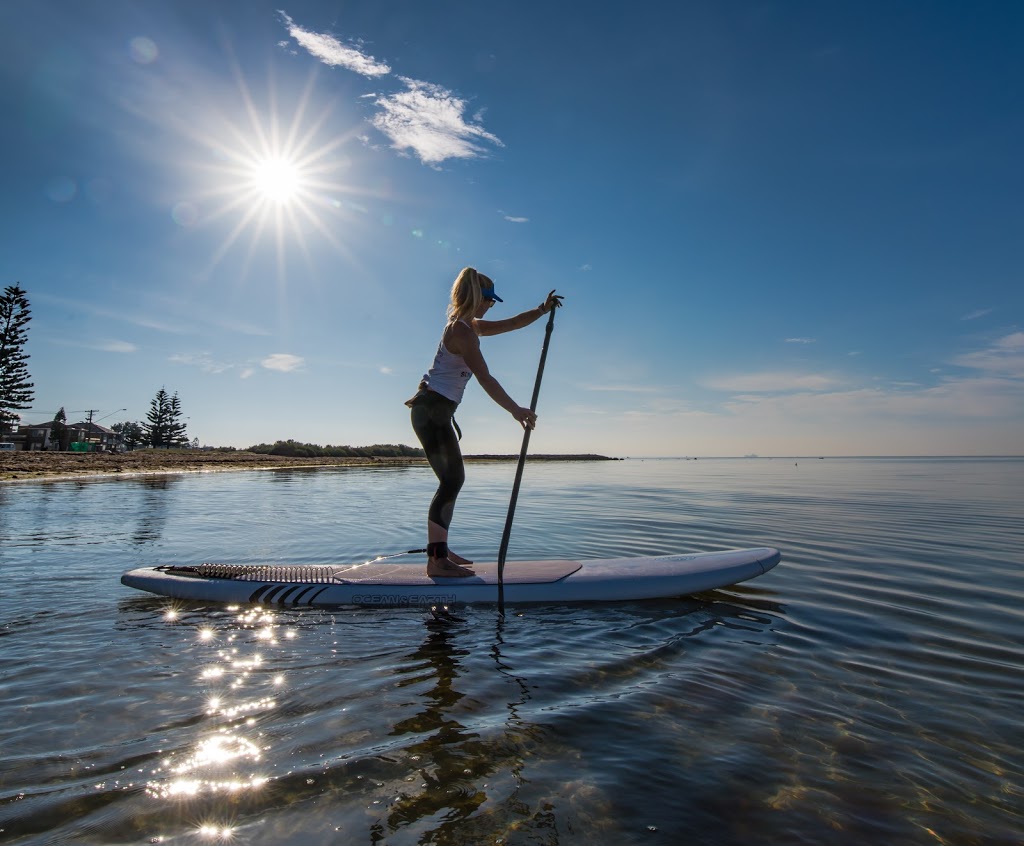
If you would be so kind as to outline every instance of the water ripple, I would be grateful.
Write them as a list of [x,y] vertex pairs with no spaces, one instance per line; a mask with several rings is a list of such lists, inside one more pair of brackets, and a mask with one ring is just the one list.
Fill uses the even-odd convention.
[[[310,563],[368,558],[421,545],[422,512],[435,481],[422,469],[239,474],[18,486],[0,511],[0,840],[13,843],[174,842],[461,844],[861,842],[979,844],[1019,843],[1024,777],[1020,761],[1024,571],[1021,565],[1024,461],[840,461],[644,461],[528,467],[508,558],[641,555],[759,545],[782,547],[784,562],[760,581],[673,601],[513,609],[503,622],[489,609],[465,609],[463,623],[437,625],[413,610],[268,611],[168,601],[129,594],[116,582],[122,571],[141,564],[204,560]],[[473,465],[453,528],[453,547],[472,558],[495,556],[514,467]],[[48,516],[73,509],[93,516],[68,529]]]

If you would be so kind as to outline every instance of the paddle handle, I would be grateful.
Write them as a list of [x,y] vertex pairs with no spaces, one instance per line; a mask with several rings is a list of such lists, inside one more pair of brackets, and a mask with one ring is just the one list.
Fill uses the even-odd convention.
[[[516,507],[532,429],[526,428],[525,430],[507,515],[498,555],[498,595],[499,613],[504,617],[504,590],[503,573],[510,537],[512,524]],[[557,307],[552,305],[546,327],[537,375],[531,400],[530,411],[536,412],[540,389]]]

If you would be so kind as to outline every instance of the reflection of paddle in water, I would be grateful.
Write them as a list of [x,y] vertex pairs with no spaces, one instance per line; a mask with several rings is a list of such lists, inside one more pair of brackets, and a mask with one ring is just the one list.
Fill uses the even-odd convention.
[[512,666],[504,661],[501,650],[504,645],[505,618],[499,615],[496,626],[495,642],[491,650],[492,655],[499,673],[513,681],[519,689],[520,695],[517,701],[508,702],[509,718],[507,725],[523,725],[517,709],[531,698],[526,681],[515,674]]
[[[415,795],[400,796],[388,815],[388,828],[392,831],[403,828],[447,810],[446,817],[460,819],[469,815],[488,798],[474,787],[475,778],[486,774],[493,759],[488,750],[451,715],[451,711],[466,695],[455,686],[464,671],[458,660],[470,654],[470,650],[457,646],[455,622],[441,623],[433,615],[427,622],[427,635],[418,649],[409,656],[417,666],[424,666],[434,674],[434,685],[420,696],[426,705],[420,712],[396,724],[390,735],[418,734],[424,737],[406,747],[409,757],[416,763],[421,782],[421,792]],[[442,821],[441,830],[449,824]]]
[[[385,824],[374,825],[374,842],[383,842],[389,833],[402,829],[422,843],[493,842],[493,836],[505,830],[511,819],[522,820],[524,809],[517,799],[524,765],[524,733],[532,730],[515,711],[529,697],[526,681],[517,678],[501,656],[501,622],[496,642],[490,650],[502,678],[516,681],[516,698],[508,704],[509,718],[491,727],[485,704],[460,690],[459,679],[469,674],[463,662],[473,662],[473,679],[468,681],[470,689],[479,690],[488,686],[478,677],[481,670],[479,644],[469,642],[474,632],[448,609],[438,607],[426,621],[426,636],[418,648],[408,656],[414,673],[403,686],[431,680],[432,684],[416,697],[424,703],[420,712],[397,723],[389,735],[421,735],[403,749],[414,763],[417,779],[406,784],[419,791],[400,795],[390,809]],[[485,718],[478,728],[468,728],[454,714]],[[509,795],[502,795],[509,787],[508,777],[513,778]]]

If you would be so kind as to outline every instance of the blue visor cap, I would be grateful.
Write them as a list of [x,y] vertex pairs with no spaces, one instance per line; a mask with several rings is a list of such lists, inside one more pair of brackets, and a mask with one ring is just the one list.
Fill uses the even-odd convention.
[[496,295],[494,287],[488,288],[481,288],[481,291],[483,298],[490,301],[503,302],[502,298]]

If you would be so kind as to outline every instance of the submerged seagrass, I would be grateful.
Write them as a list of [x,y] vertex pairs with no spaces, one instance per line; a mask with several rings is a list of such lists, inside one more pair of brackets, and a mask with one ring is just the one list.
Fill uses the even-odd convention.
[[[678,600],[512,608],[503,620],[489,607],[464,607],[443,622],[415,608],[299,610],[182,603],[144,595],[119,585],[120,573],[146,562],[265,562],[277,566],[363,560],[420,546],[423,505],[437,484],[428,467],[402,466],[205,474],[0,486],[0,659],[5,687],[0,702],[0,829],[10,842],[175,841],[224,835],[250,844],[377,843],[739,843],[766,842],[1009,843],[1018,838],[1024,779],[1019,753],[1024,584],[1020,561],[1020,502],[1024,501],[1024,462],[1019,459],[736,460],[535,464],[526,471],[506,568],[531,558],[639,556],[768,544],[785,550],[785,563],[752,583]],[[494,559],[515,465],[493,462],[473,467],[452,528],[463,555]]]

